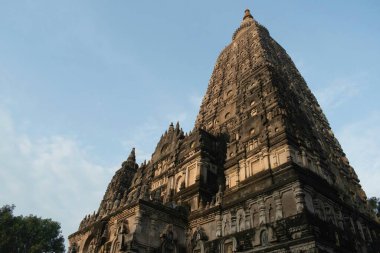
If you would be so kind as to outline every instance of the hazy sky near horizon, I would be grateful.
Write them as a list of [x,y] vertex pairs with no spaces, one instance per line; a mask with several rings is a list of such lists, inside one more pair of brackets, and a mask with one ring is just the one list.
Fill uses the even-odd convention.
[[230,43],[232,34],[240,24],[245,9],[250,8],[254,18],[267,28],[274,39],[286,49],[317,98],[352,165],[355,169],[368,196],[380,196],[380,101],[380,2],[376,0],[360,1],[303,1],[299,0],[287,1],[264,0],[248,1],[96,1],[51,1],[47,0],[11,1],[0,0],[0,205],[16,204],[16,214],[33,214],[54,219],[61,222],[65,237],[74,232],[85,215],[97,209],[109,181],[134,146],[140,163],[149,158],[159,138],[171,122],[179,121],[185,131],[191,130],[216,59],[223,48]]

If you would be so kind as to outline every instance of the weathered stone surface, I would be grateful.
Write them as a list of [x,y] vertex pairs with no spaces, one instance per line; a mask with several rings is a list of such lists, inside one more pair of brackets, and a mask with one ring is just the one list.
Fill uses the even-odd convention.
[[334,135],[318,103],[285,50],[271,38],[268,31],[256,21],[247,9],[240,27],[233,34],[232,42],[222,52],[217,60],[193,130],[185,135],[180,126],[171,124],[158,143],[150,161],[137,166],[133,150],[111,181],[97,212],[84,218],[80,225],[79,230],[69,237],[71,252],[200,252],[379,252],[380,225],[367,206],[365,194],[354,171]]

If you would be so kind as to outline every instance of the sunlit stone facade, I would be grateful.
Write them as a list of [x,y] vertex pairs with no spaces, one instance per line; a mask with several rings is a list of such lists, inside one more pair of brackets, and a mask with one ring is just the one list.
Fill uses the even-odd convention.
[[268,31],[254,19],[247,9],[240,27],[233,34],[232,42],[221,53],[217,60],[193,130],[189,133],[184,133],[179,125],[170,125],[168,130],[163,134],[150,160],[138,166],[135,160],[134,149],[112,179],[97,211],[83,219],[77,232],[69,236],[70,252],[100,252],[104,253],[125,252],[201,253],[262,252],[379,252],[380,227],[374,215],[367,206],[366,196],[359,183],[358,178],[345,155],[317,101],[285,50],[271,38]]

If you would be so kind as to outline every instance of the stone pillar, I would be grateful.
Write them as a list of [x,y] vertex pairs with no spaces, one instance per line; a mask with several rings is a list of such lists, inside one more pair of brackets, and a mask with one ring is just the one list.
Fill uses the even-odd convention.
[[185,170],[185,181],[184,179],[185,183],[185,187],[188,187],[189,184],[188,173],[189,175],[188,170],[188,165]]
[[303,165],[306,169],[307,166],[307,158],[306,153],[304,149],[301,149],[302,166]]
[[351,230],[355,235],[356,233],[356,231],[354,223],[352,217],[349,217],[350,221],[350,226],[351,224],[350,228],[351,226]]
[[220,214],[218,214],[215,216],[216,226],[216,237],[221,237],[222,235],[222,218]]
[[246,210],[245,211],[245,229],[249,229],[249,228],[253,227],[253,223],[251,226],[250,221],[251,219],[250,214],[250,210],[248,209]]
[[149,220],[151,221],[150,224],[149,235],[152,240],[153,240],[155,235],[156,235],[156,229],[157,231],[156,222],[157,218],[156,215],[152,215],[151,219]]
[[289,146],[286,146],[285,150],[287,158],[288,163],[290,161],[292,161],[291,150]]
[[236,219],[237,221],[236,214],[236,210],[231,210],[231,232],[229,233],[233,234],[237,232],[237,224]]
[[240,167],[238,163],[237,166],[236,172],[237,174],[236,184],[238,187],[240,180]]
[[274,194],[275,206],[275,220],[279,220],[283,218],[283,208],[281,198],[281,196],[279,192],[275,192]]
[[246,170],[245,159],[243,159],[239,161],[240,174],[239,177],[240,181],[241,181],[247,178],[248,176],[246,175],[248,175]]
[[135,231],[136,233],[140,233],[141,231],[141,225],[140,227],[141,223],[142,215],[143,214],[141,210],[138,209],[135,214],[136,214],[134,223],[135,227]]
[[343,218],[343,216],[341,210],[336,210],[336,215],[338,226],[342,229],[344,229]]
[[316,164],[316,171],[318,175],[322,175],[322,171],[319,159],[317,159]]
[[201,179],[201,175],[203,163],[199,161],[197,161],[196,164],[196,175],[195,182],[199,182]]
[[293,189],[295,198],[296,206],[297,213],[299,213],[303,212],[305,205],[305,198],[304,200],[305,194],[302,188],[300,183],[296,183]]
[[222,189],[222,185],[219,185],[219,189],[216,195],[216,200],[215,205],[221,205],[222,203],[223,193]]
[[266,222],[265,206],[264,201],[262,198],[261,201],[260,199],[258,203],[259,215],[259,224],[262,225],[260,224],[265,224]]
[[167,183],[168,187],[166,188],[170,189],[174,189],[175,188],[174,183],[174,176],[172,175],[168,177],[168,182]]
[[264,167],[265,170],[270,168],[270,156],[268,151],[266,147],[262,152],[263,157],[263,161]]
[[361,222],[359,220],[356,222],[358,230],[360,235],[363,240],[366,240],[363,229]]
[[370,242],[374,241],[372,239],[372,236],[368,227],[366,226],[365,225],[365,229],[367,236],[367,237]]

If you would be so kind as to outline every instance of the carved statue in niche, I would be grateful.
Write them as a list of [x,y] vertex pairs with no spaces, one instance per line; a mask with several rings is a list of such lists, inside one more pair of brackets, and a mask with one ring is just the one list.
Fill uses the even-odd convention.
[[260,242],[262,246],[266,246],[268,243],[268,234],[267,230],[263,230],[260,235]]
[[264,201],[261,199],[258,204],[259,206],[259,224],[261,225],[266,223],[266,217],[265,208]]
[[173,194],[172,189],[166,189],[163,193],[163,203],[168,203],[172,201],[173,199]]
[[193,248],[193,245],[192,238],[193,240],[191,228],[189,226],[186,232],[186,252],[191,252]]
[[225,221],[223,229],[223,235],[226,235],[230,233],[230,227],[228,219],[227,221]]
[[122,194],[118,193],[113,205],[112,209],[114,210],[118,208],[120,204],[121,195]]
[[146,184],[144,184],[141,189],[140,194],[140,199],[146,200],[146,201],[150,200],[149,186]]
[[245,224],[244,216],[242,215],[240,215],[238,220],[239,228],[238,226],[238,231],[240,231],[244,230]]
[[208,240],[208,236],[206,234],[204,230],[201,226],[198,225],[192,236],[191,242],[192,248],[192,249],[197,248],[197,243],[200,241],[206,241]]
[[315,213],[320,219],[325,220],[325,216],[324,212],[323,203],[318,199],[314,199],[314,205]]
[[173,230],[173,226],[172,224],[168,224],[165,228],[165,230],[161,233],[160,237],[161,241],[160,249],[160,253],[178,253],[177,246],[177,237],[174,231]]
[[225,253],[232,253],[236,252],[237,242],[235,237],[232,237],[224,241],[222,248],[222,252]]
[[181,192],[181,190],[185,189],[185,181],[183,180],[180,185],[179,191],[180,190]]
[[160,202],[162,202],[161,193],[161,187],[158,187],[154,192],[153,194],[152,192],[152,198],[154,202],[162,203]]
[[118,235],[127,234],[128,234],[129,230],[128,232],[128,221],[126,220],[124,221],[122,221],[118,227],[117,232]]
[[123,220],[118,222],[117,228],[115,232],[115,239],[113,242],[112,248],[112,252],[117,252],[121,251],[126,250],[127,246],[127,236],[129,232],[128,223],[128,221],[127,220]]
[[225,252],[228,253],[233,253],[233,245],[231,241],[230,243],[226,243],[225,246]]
[[[260,227],[259,231],[256,232],[253,237],[252,244],[254,246],[259,246],[257,245],[265,246],[276,241],[277,241],[276,231],[272,226],[268,225],[264,225]],[[283,225],[279,224],[279,228],[284,229]]]
[[109,199],[107,202],[106,213],[109,213],[112,209],[112,203]]

